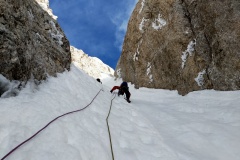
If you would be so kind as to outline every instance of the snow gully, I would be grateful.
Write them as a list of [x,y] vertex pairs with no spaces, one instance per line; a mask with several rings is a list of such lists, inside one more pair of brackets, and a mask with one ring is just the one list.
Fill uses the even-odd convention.
[[42,131],[45,129],[52,123],[58,119],[67,115],[82,111],[88,107],[89,107],[99,94],[102,90],[101,88],[89,104],[84,107],[84,108],[69,112],[68,112],[57,117],[51,121],[37,132],[32,136],[26,140],[24,141],[20,144],[14,148],[9,152],[2,158],[0,159],[3,160],[13,153],[15,151],[24,144],[32,139]]

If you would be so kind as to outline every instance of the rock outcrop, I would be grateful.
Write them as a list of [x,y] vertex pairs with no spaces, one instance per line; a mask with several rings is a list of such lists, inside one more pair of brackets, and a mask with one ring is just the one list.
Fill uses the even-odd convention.
[[65,71],[66,69],[70,69],[71,58],[70,47],[68,40],[56,21],[47,12],[43,10],[35,0],[0,0],[0,73],[9,80],[13,80],[26,81],[32,77],[37,80],[43,80],[49,75],[55,76],[56,73]]
[[134,83],[136,88],[140,87],[159,88],[165,89],[178,90],[182,96],[192,91],[205,89],[226,90],[236,90],[240,89],[240,0],[234,0],[209,1],[205,0],[201,1],[193,0],[139,0],[128,23],[128,27],[123,46],[122,53],[115,72],[115,76],[123,78],[123,80]]
[[49,0],[36,0],[37,3],[38,1],[38,3],[51,17],[56,20],[57,18],[57,16],[53,14],[52,10],[49,6]]
[[113,76],[114,72],[114,71],[112,68],[105,64],[99,59],[95,57],[91,57],[89,56],[81,50],[74,48],[76,47],[71,46],[70,49],[71,51],[72,61],[76,66],[84,71],[89,75],[92,77],[97,78],[102,78],[103,75],[108,75]]

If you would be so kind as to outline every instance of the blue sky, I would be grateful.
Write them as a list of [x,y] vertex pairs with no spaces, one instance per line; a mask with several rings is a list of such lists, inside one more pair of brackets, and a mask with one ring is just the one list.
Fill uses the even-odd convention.
[[81,49],[90,56],[98,57],[100,59],[105,63],[114,69],[115,69],[116,65],[121,53],[122,45],[126,31],[128,21],[133,10],[138,0],[49,0],[50,6],[56,16],[58,16],[58,21],[61,27],[69,40],[71,45],[79,49]]

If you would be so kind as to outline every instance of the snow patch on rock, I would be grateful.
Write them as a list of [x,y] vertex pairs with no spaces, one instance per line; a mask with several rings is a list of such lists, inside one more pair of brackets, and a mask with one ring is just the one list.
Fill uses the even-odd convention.
[[204,74],[206,74],[206,70],[204,69],[203,71],[199,72],[197,77],[195,79],[196,83],[197,81],[198,86],[203,86],[204,84]]
[[135,53],[133,57],[133,61],[137,61],[138,59],[139,54],[140,56],[139,47],[142,43],[142,39],[139,44],[138,42],[138,44],[137,51]]
[[151,64],[152,63],[148,62],[147,69],[146,73],[149,78],[149,83],[152,83],[153,81],[153,77],[151,73]]
[[152,26],[155,30],[159,30],[160,29],[167,24],[166,20],[162,18],[162,15],[160,14],[158,14],[158,18],[155,19],[153,23],[152,21]]
[[182,53],[182,58],[181,56],[182,60],[182,70],[185,66],[185,64],[187,60],[188,56],[192,56],[194,49],[195,51],[196,40],[192,41],[191,40],[187,47],[187,49],[183,52]]
[[117,68],[116,75],[117,73],[117,78],[122,78],[121,73],[121,68],[119,68],[118,70]]
[[141,5],[141,7],[139,11],[139,15],[141,13],[145,4],[145,0],[142,0]]
[[142,31],[143,31],[144,23],[148,20],[143,17],[141,23],[139,25],[139,30]]
[[56,20],[58,17],[53,14],[52,9],[49,8],[49,0],[36,0],[36,1],[42,8],[43,9],[54,19]]

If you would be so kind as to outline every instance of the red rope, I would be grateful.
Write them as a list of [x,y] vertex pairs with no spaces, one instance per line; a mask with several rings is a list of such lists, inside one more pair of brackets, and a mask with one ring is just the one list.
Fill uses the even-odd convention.
[[57,117],[51,121],[37,132],[32,136],[20,144],[14,148],[1,159],[2,160],[4,160],[6,158],[21,146],[32,139],[33,138],[46,128],[52,123],[58,119],[64,116],[77,112],[79,112],[85,109],[92,104],[92,103],[99,94],[102,89],[100,90],[99,91],[88,105],[81,109],[69,112],[68,112]]

